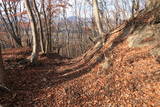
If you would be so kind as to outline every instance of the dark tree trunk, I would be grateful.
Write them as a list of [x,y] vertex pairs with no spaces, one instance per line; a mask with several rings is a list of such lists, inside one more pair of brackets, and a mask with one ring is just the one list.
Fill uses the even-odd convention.
[[1,47],[0,45],[0,84],[5,84],[3,82],[4,74],[4,70],[2,58]]
[[5,76],[4,72],[5,74],[4,70],[2,57],[1,46],[0,47],[0,96],[6,93],[10,92],[10,90],[6,87],[5,86],[4,82]]

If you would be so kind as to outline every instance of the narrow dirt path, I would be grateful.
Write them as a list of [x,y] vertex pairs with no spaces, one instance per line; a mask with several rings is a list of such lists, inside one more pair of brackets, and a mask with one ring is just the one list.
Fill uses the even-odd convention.
[[[89,65],[83,61],[78,62],[74,59],[73,61],[70,59],[62,57],[56,54],[41,55],[39,58],[39,63],[36,65],[31,65],[27,63],[26,63],[22,61],[30,55],[30,50],[28,49],[22,49],[12,50],[13,49],[3,52],[3,56],[5,64],[7,75],[6,73],[7,77],[6,82],[7,86],[11,88],[13,95],[14,96],[8,95],[7,95],[1,98],[0,103],[5,105],[8,106],[14,105],[15,106],[32,106],[38,101],[39,101],[44,93],[45,92],[49,95],[48,90],[56,91],[51,93],[57,93],[55,88],[66,82],[70,80],[72,80],[81,76],[89,72],[89,71],[91,67],[92,66],[88,67]],[[51,105],[55,104],[55,102],[54,101],[50,101]],[[43,98],[47,99],[47,96],[43,96]],[[45,105],[43,103],[39,105]],[[40,98],[38,97],[41,96]],[[50,99],[53,100],[55,99]]]

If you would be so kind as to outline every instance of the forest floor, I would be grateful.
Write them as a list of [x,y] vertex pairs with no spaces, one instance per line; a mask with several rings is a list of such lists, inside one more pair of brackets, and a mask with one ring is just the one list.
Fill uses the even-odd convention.
[[0,104],[6,107],[119,107],[120,105],[126,107],[136,106],[137,107],[147,107],[151,106],[158,107],[160,106],[160,62],[155,58],[147,54],[146,49],[128,49],[124,43],[117,46],[117,48],[113,50],[111,54],[109,54],[113,56],[112,62],[112,66],[108,70],[104,71],[100,70],[101,68],[98,64],[92,67],[88,64],[82,61],[79,61],[79,57],[75,59],[71,59],[65,58],[56,54],[40,55],[39,59],[39,63],[36,65],[32,65],[24,61],[31,53],[30,49],[8,49],[3,52],[4,63],[6,71],[6,82],[7,86],[12,90],[12,94],[7,94],[1,97],[0,98]]

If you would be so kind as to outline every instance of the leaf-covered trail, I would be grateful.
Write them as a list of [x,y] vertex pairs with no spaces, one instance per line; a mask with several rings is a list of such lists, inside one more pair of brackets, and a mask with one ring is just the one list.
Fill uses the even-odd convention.
[[112,57],[112,65],[107,71],[103,71],[99,63],[91,67],[81,59],[80,61],[81,57],[74,59],[70,59],[64,58],[55,54],[45,55],[41,55],[39,58],[39,64],[33,66],[21,61],[30,55],[30,50],[28,49],[6,50],[3,54],[7,74],[6,85],[12,89],[14,95],[5,95],[0,99],[0,103],[8,107],[67,107],[96,107],[117,106],[121,105],[126,106],[140,106],[144,105],[149,106],[158,106],[160,103],[160,90],[160,63],[154,58],[147,54],[147,48],[143,49],[130,49],[123,43],[119,45],[110,54]]
[[31,65],[23,60],[29,56],[30,54],[30,50],[28,49],[20,49],[14,50],[16,49],[10,49],[12,50],[7,50],[3,52],[3,56],[5,64],[7,75],[6,83],[8,87],[10,87],[14,95],[14,98],[13,96],[7,97],[9,96],[5,96],[1,99],[0,103],[9,106],[13,105],[18,106],[24,106],[43,105],[48,105],[52,106],[58,104],[53,100],[56,100],[55,94],[62,94],[59,89],[58,87],[62,86],[61,84],[79,77],[89,72],[88,65],[83,61],[79,61],[79,59],[73,60],[65,58],[62,57],[56,54],[40,55],[39,59],[39,63],[36,65]]

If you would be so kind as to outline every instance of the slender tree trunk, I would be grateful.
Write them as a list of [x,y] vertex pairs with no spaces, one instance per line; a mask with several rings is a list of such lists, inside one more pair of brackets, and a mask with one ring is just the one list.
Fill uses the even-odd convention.
[[5,84],[3,82],[4,74],[4,70],[3,63],[1,50],[1,45],[0,48],[0,84]]
[[[48,16],[47,14],[48,18],[47,16],[48,22],[48,32],[49,30],[48,35],[48,47],[49,45],[48,50],[50,53],[52,50],[52,8],[49,8],[48,11]],[[51,0],[49,0],[48,3],[48,5],[51,5]]]
[[93,0],[93,13],[95,20],[97,28],[102,40],[102,44],[104,41],[104,32],[102,24],[100,19],[100,15],[99,11],[98,2],[97,0]]
[[39,53],[38,44],[39,44],[38,41],[38,34],[36,26],[36,21],[32,10],[30,5],[30,1],[28,0],[24,0],[25,2],[25,6],[26,6],[30,21],[32,33],[33,39],[33,46],[32,53],[30,61],[33,63],[37,63],[36,62],[38,58],[38,51]]
[[132,0],[132,18],[134,18],[136,13],[139,11],[139,0]]
[[[98,31],[101,38],[99,39],[101,39],[100,46],[100,47],[104,45],[105,43],[105,34],[103,28],[102,23],[100,19],[100,15],[98,3],[98,0],[92,0],[93,2],[93,13],[95,20]],[[106,61],[107,57],[104,55],[106,54],[103,54]]]
[[1,46],[0,47],[0,95],[2,95],[6,93],[9,93],[10,91],[5,85],[4,83],[5,75],[3,63],[2,57]]
[[45,53],[48,53],[49,51],[48,47],[49,49],[49,40],[48,42],[49,34],[49,30],[48,26],[49,26],[47,18],[47,13],[45,9],[45,0],[41,0],[42,5],[42,9],[44,20],[44,26],[43,26],[45,30],[44,33],[45,37],[44,35],[45,43]]
[[132,18],[134,18],[135,10],[135,0],[132,0]]
[[38,19],[39,23],[40,31],[40,38],[41,52],[44,53],[45,53],[44,44],[44,38],[42,25],[41,16],[39,12],[37,7],[36,2],[37,1],[33,0],[34,7],[37,14]]

